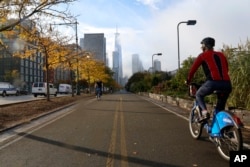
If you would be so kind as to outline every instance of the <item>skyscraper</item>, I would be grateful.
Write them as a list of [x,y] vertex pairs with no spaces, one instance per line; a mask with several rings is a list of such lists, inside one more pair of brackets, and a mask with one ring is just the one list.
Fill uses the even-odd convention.
[[161,62],[160,61],[156,59],[155,61],[154,59],[154,71],[161,71]]
[[142,64],[142,63],[138,54],[133,54],[132,57],[132,74],[143,71],[144,70]]
[[106,66],[106,38],[105,38],[103,33],[91,33],[89,34],[84,34],[84,38],[81,38],[80,41],[80,45],[82,49],[90,52],[93,53],[94,57],[94,59],[102,61]]
[[116,30],[115,37],[115,50],[113,52],[113,70],[115,74],[114,73],[114,78],[118,84],[123,85],[124,85],[123,81],[123,77],[122,60],[122,53],[120,41],[120,35]]

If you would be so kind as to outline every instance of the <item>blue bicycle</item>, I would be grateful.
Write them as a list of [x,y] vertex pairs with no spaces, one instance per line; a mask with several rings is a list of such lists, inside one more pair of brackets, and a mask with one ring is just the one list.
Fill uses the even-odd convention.
[[[219,153],[222,157],[222,158],[226,160],[230,160],[230,151],[240,151],[242,148],[243,143],[241,129],[242,123],[238,117],[234,114],[232,112],[226,111],[218,111],[216,110],[212,111],[210,119],[206,121],[202,122],[198,121],[201,115],[199,105],[196,100],[195,102],[194,100],[194,104],[189,116],[189,126],[190,132],[193,138],[195,139],[199,139],[202,133],[202,130],[205,129],[209,136],[209,138],[216,146]],[[189,87],[190,91],[191,97],[195,97],[195,93],[191,92],[196,92],[197,88],[198,90],[197,84],[192,83]],[[215,92],[217,94],[222,93],[224,92]]]

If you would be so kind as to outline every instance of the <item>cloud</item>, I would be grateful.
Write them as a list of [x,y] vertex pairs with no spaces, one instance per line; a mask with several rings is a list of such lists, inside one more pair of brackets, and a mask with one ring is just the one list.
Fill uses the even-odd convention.
[[170,0],[128,0],[124,1],[112,0],[108,1],[100,0],[96,0],[93,4],[93,0],[84,0],[74,8],[74,12],[80,12],[79,23],[79,37],[83,37],[83,33],[104,33],[107,40],[107,49],[110,60],[114,49],[114,43],[116,28],[117,26],[121,37],[122,50],[124,71],[125,75],[131,75],[131,55],[135,53],[139,54],[146,71],[152,65],[152,54],[160,52],[164,55],[153,58],[161,60],[162,65],[162,69],[169,71],[177,69],[178,65],[177,34],[177,26],[180,21],[197,20],[197,25],[189,26],[183,23],[179,27],[179,41],[181,62],[190,56],[197,56],[200,52],[200,42],[204,37],[211,36],[216,39],[216,49],[221,49],[224,43],[236,47],[241,41],[245,42],[249,35],[250,24],[249,20],[250,16],[249,8],[250,4],[250,0],[243,0],[239,1],[233,0]]
[[157,3],[161,1],[162,0],[135,0],[137,1],[152,8],[153,9],[158,9],[157,4]]
[[[180,51],[181,62],[189,56],[197,56],[200,52],[200,42],[204,37],[211,36],[216,39],[216,49],[221,49],[224,43],[225,44],[236,46],[240,41],[244,41],[247,39],[250,26],[249,22],[247,21],[250,16],[248,11],[249,1],[245,0],[240,2],[232,0],[222,0],[217,2],[216,0],[209,0],[197,1],[186,0],[173,5],[155,14],[153,18],[147,21],[147,27],[139,34],[134,33],[137,39],[130,38],[133,40],[126,39],[125,42],[135,46],[134,51],[140,55],[146,69],[150,67],[151,63],[151,55],[157,52],[161,52],[164,54],[160,57],[156,58],[162,61],[162,69],[170,71],[176,69],[178,65],[177,34],[177,26],[179,22],[191,19],[197,20],[197,24],[193,26],[188,26],[182,23],[179,27]],[[131,52],[133,46],[129,47]],[[124,52],[129,51],[124,48]],[[129,68],[129,64],[124,66]],[[122,39],[126,38],[125,35]],[[123,45],[125,48],[126,44]]]

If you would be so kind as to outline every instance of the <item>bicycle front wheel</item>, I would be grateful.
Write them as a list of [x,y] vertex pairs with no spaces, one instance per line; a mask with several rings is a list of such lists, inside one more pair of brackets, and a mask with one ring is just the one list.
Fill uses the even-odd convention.
[[199,116],[198,112],[195,108],[194,110],[191,110],[189,117],[189,128],[191,135],[194,139],[199,139],[202,133],[202,128],[203,128],[202,124],[198,122]]
[[218,144],[217,149],[219,153],[224,159],[229,161],[230,159],[230,151],[239,151],[242,149],[242,145],[243,145],[241,129],[234,126],[228,126],[230,127],[225,127],[222,131],[222,136],[221,138],[217,138],[218,142],[217,140]]

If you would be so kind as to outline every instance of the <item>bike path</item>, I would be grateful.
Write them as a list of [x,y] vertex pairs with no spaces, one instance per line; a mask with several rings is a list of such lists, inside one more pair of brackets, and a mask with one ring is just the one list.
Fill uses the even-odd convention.
[[32,122],[38,125],[29,130],[21,131],[14,130],[14,133],[17,134],[17,138],[4,145],[0,148],[0,167],[19,166],[24,166],[28,167],[39,166],[68,167],[68,166],[79,167],[85,166],[90,167],[95,167],[99,166],[108,167],[116,166],[127,167],[155,167],[159,166],[164,167],[199,166],[214,167],[214,166],[227,167],[229,163],[221,159],[213,145],[207,140],[195,141],[190,137],[186,120],[182,119],[171,113],[163,109],[132,94],[115,94],[105,96],[99,101],[93,98],[88,100],[82,99],[75,107],[69,108],[61,115],[54,115],[52,119],[46,118],[43,123],[41,119]]
[[[169,111],[179,115],[188,121],[189,114],[189,110],[185,109],[182,108],[168,103],[162,102],[162,101],[151,98],[145,96],[141,96],[141,97],[158,105],[164,108],[167,108]],[[241,130],[242,130],[243,141],[243,145],[244,149],[249,150],[250,150],[250,122],[250,117],[249,115],[245,115],[245,120],[249,120],[249,121],[247,121],[243,122],[244,126]]]

